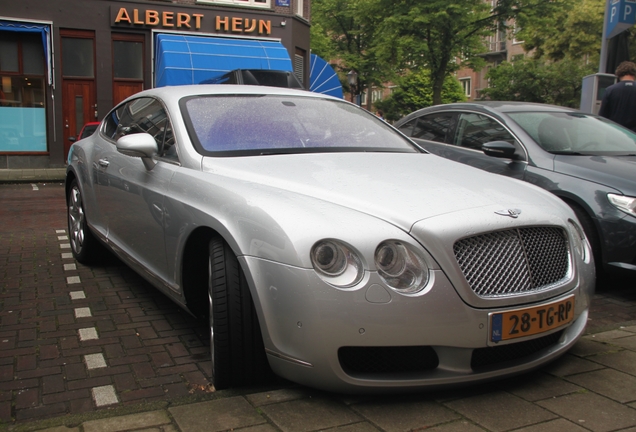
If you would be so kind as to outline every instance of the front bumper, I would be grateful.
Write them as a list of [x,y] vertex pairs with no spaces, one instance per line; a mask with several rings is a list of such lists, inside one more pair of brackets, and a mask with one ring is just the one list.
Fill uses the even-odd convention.
[[[370,392],[374,390],[435,388],[454,384],[476,382],[517,374],[540,366],[565,353],[583,333],[587,319],[590,299],[594,284],[593,275],[580,275],[576,287],[568,292],[541,302],[523,306],[533,306],[551,302],[574,294],[576,298],[573,322],[567,326],[542,334],[496,344],[489,341],[489,313],[513,308],[478,309],[467,305],[460,297],[442,271],[434,270],[427,288],[420,294],[413,296],[400,295],[385,287],[376,273],[367,273],[363,282],[352,290],[337,289],[323,282],[312,270],[288,266],[251,257],[241,257],[251,287],[271,367],[277,374],[295,382],[326,390],[349,393]],[[431,347],[439,361],[436,367],[415,371],[386,371],[375,373],[345,371],[338,353],[344,347]],[[508,358],[476,368],[472,366],[474,350],[493,348],[497,350],[507,345],[548,338],[552,335],[550,344],[539,345],[521,358]]]

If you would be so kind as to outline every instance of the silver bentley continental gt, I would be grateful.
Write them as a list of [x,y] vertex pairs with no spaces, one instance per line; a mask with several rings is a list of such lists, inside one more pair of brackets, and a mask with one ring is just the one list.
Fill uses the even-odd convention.
[[489,173],[429,154],[380,119],[348,102],[299,90],[250,86],[202,85],[158,88],[136,94],[112,109],[93,136],[76,142],[69,151],[66,184],[69,230],[74,257],[82,264],[98,262],[105,247],[192,314],[209,317],[214,384],[217,389],[256,383],[271,372],[295,382],[326,390],[348,393],[431,388],[490,380],[534,369],[564,354],[583,333],[595,282],[594,265],[589,243],[573,211],[554,195],[530,184]]

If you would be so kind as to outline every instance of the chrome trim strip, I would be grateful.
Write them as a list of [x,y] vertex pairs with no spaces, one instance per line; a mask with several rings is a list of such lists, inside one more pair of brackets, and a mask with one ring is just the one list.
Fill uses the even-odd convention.
[[265,350],[267,354],[268,354],[281,359],[284,360],[304,366],[313,368],[313,365],[311,363],[294,358],[271,350],[266,348]]

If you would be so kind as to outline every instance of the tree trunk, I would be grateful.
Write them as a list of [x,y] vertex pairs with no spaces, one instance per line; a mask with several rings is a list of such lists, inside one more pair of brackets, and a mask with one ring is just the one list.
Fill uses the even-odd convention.
[[445,71],[437,71],[436,75],[432,77],[431,82],[432,80],[433,86],[433,91],[432,95],[433,105],[438,105],[442,104],[442,100],[441,96],[443,85],[445,78]]

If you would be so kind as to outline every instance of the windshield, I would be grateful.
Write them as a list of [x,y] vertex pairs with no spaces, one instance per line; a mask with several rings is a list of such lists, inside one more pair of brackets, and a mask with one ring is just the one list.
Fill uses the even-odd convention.
[[523,129],[546,151],[556,154],[612,155],[631,155],[636,154],[636,134],[629,130],[600,117],[576,112],[561,113],[549,112],[519,112],[507,114]]
[[226,95],[222,96],[199,96],[187,98],[180,102],[190,135],[197,150],[204,155],[262,154],[281,153],[348,151],[373,151],[418,152],[413,145],[381,120],[359,108],[340,101],[299,96],[259,95]]

